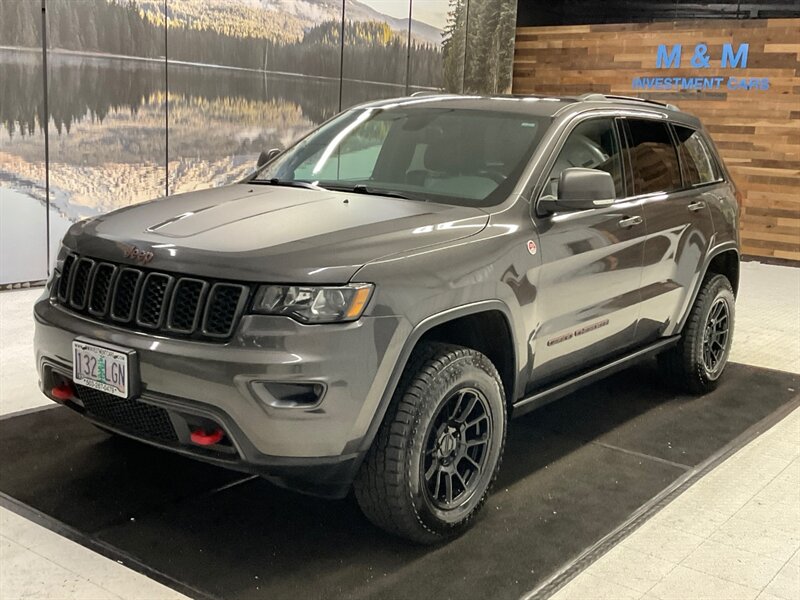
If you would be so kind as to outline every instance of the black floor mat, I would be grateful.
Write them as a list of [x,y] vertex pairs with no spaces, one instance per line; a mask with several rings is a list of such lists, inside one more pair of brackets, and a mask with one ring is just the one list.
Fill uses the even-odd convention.
[[709,458],[741,433],[797,396],[798,376],[732,364],[718,390],[702,398],[676,397],[664,388],[653,365],[645,364],[614,376],[511,423],[503,467],[495,490],[473,530],[442,548],[421,548],[390,537],[370,525],[360,514],[353,499],[331,502],[290,493],[264,482],[123,440],[113,440],[62,407],[0,420],[0,492],[82,533],[85,542],[115,549],[199,595],[223,598],[349,598],[458,599],[515,598],[530,590],[561,565],[604,536],[689,469]]

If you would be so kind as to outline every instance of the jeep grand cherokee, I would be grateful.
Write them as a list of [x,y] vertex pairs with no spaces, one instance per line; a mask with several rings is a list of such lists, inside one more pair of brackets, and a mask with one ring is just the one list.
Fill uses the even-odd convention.
[[262,475],[294,490],[342,498],[352,488],[367,518],[388,531],[422,543],[438,542],[463,532],[481,509],[500,465],[508,420],[645,357],[656,356],[670,380],[697,394],[715,387],[725,367],[731,343],[739,265],[736,189],[700,121],[670,106],[640,100],[591,94],[579,98],[427,96],[373,102],[344,111],[283,152],[270,152],[250,178],[225,187],[173,196],[78,222],[67,233],[46,291],[35,306],[37,360],[43,392],[108,431],[220,465]]

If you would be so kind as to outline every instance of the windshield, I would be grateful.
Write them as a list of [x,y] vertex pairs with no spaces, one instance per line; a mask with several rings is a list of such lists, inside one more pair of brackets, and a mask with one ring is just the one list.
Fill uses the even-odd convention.
[[342,114],[309,135],[264,168],[253,181],[280,183],[304,182],[330,189],[401,196],[413,199],[471,206],[486,206],[501,202],[513,188],[539,141],[550,119],[521,114],[482,110],[396,106],[388,109],[377,108],[355,109]]

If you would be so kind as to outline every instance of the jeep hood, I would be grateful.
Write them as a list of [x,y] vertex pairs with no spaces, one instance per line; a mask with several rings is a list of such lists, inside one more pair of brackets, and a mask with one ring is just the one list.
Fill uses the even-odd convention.
[[349,281],[359,268],[370,261],[474,235],[486,226],[488,215],[479,209],[351,193],[250,184],[237,184],[226,187],[178,195],[128,207],[76,224],[65,237],[65,245],[81,254],[120,263],[135,264],[134,259],[124,257],[125,249],[133,245],[144,251],[152,251],[153,257],[146,267],[159,270],[233,280],[291,283],[343,283]]

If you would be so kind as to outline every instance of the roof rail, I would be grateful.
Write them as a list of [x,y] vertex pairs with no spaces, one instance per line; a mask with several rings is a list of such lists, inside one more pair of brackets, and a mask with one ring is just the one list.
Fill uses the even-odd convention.
[[631,96],[607,94],[595,93],[588,93],[579,96],[579,100],[584,101],[594,101],[617,100],[640,102],[658,105],[668,109],[669,110],[680,111],[676,105],[657,101],[650,99]]
[[442,92],[425,90],[420,90],[410,94],[410,97],[429,96],[438,95]]

